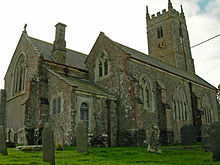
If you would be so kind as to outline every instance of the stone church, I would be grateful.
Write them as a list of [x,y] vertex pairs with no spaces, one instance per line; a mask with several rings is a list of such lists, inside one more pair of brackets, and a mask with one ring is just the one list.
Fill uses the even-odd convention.
[[146,128],[153,123],[160,129],[160,137],[163,144],[175,143],[180,141],[180,130],[183,125],[193,125],[196,129],[198,138],[200,134],[200,126],[205,123],[211,123],[218,120],[218,111],[216,95],[218,90],[206,81],[195,74],[194,62],[191,54],[190,45],[186,22],[182,6],[180,12],[176,11],[169,0],[167,10],[150,15],[147,7],[146,16],[148,47],[149,51],[148,55],[114,41],[101,32],[88,55],[66,48],[65,33],[66,25],[61,23],[56,24],[55,40],[52,44],[32,37],[28,35],[25,26],[5,76],[5,85],[0,94],[0,121],[7,131],[7,138],[20,144],[41,144],[41,133],[44,122],[50,122],[56,136],[62,135],[64,145],[75,145],[75,127],[79,120],[83,121],[89,134],[106,136],[108,146],[139,145],[143,142]]

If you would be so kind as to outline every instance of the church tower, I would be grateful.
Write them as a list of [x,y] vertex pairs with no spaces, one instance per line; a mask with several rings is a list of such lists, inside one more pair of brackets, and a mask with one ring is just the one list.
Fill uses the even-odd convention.
[[181,13],[180,13],[174,9],[170,0],[168,0],[168,12],[165,8],[162,13],[158,12],[156,16],[154,13],[151,17],[148,11],[148,6],[146,12],[147,27],[148,47],[149,51],[149,55],[160,60],[175,66],[181,69],[191,73],[195,73],[194,64],[191,54],[189,38],[185,18],[183,10],[181,4]]

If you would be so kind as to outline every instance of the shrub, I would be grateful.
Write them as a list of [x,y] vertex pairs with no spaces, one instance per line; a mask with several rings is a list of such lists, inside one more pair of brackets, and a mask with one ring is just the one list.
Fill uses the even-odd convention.
[[62,151],[63,150],[63,146],[59,144],[56,145],[56,150],[58,151]]

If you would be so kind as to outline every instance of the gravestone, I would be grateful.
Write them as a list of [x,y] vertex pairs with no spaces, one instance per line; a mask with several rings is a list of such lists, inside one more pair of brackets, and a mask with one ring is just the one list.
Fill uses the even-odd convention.
[[210,131],[217,129],[220,129],[220,121],[217,121],[213,122],[210,126]]
[[201,132],[202,146],[203,151],[207,152],[205,151],[211,151],[210,134],[209,136],[210,130],[210,126],[207,124],[203,124],[201,127]]
[[51,127],[49,123],[45,123],[44,126],[42,135],[43,135],[42,143],[43,145],[43,161],[48,162],[52,163],[50,164],[55,164],[55,160],[54,145],[54,139],[53,130],[52,132]]
[[216,161],[220,161],[220,129],[214,129],[216,130],[212,130],[210,133],[211,149],[213,153],[213,159],[218,160]]
[[149,126],[146,130],[146,141],[148,148],[147,146],[147,151],[152,152],[158,153],[162,153],[160,146],[160,140],[159,142],[160,133],[159,129],[155,124],[154,126],[153,124]]
[[27,141],[26,137],[25,130],[26,129],[22,128],[18,130],[17,133],[17,142],[18,144],[27,145]]
[[80,120],[77,125],[76,128],[76,139],[77,147],[77,151],[81,153],[88,153],[88,148],[87,135],[87,131],[85,126],[83,122],[83,121]]
[[181,128],[180,132],[181,134],[181,141],[182,145],[186,146],[187,145],[191,145],[195,143],[196,141],[196,130],[194,126],[190,125],[185,125]]
[[64,145],[64,132],[62,128],[60,127],[59,126],[56,130],[55,135],[56,148],[60,150],[63,150],[64,148],[63,149]]
[[215,160],[220,161],[220,139],[219,141],[220,137],[220,121],[216,121],[210,125],[210,130],[209,135],[210,133],[211,150],[213,153],[213,159],[217,159]]
[[0,126],[0,153],[4,155],[8,155],[7,152],[6,140],[5,131],[3,126]]

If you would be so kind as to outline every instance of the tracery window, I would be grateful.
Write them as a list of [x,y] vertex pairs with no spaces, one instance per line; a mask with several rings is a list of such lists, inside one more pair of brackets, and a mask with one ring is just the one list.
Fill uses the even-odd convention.
[[205,120],[206,123],[212,123],[213,121],[213,112],[210,104],[209,99],[207,95],[205,95],[204,97],[203,95],[202,103],[202,107],[203,113]]
[[182,87],[180,86],[179,86],[174,90],[173,97],[173,101],[174,99],[173,103],[174,107],[173,105],[173,119],[176,120],[188,120],[187,111],[187,105],[186,96],[184,91]]
[[13,82],[13,91],[12,93],[13,95],[19,92],[24,90],[25,85],[26,69],[26,62],[25,55],[21,54],[23,55],[20,55],[16,63],[14,72],[13,77],[14,75]]
[[148,109],[149,107],[150,109],[151,98],[150,93],[151,95],[150,91],[151,93],[150,83],[148,79],[144,76],[144,77],[141,78],[140,83],[140,88],[141,98],[143,105],[143,107]]
[[52,99],[52,108],[51,106],[52,110],[52,115],[59,114],[61,113],[62,105],[62,101],[61,96],[59,96]]
[[80,120],[82,120],[87,129],[88,132],[89,126],[89,108],[87,103],[83,102],[81,105],[80,110]]
[[109,74],[109,70],[108,57],[106,52],[105,51],[101,51],[98,56],[96,64],[97,68],[98,69],[96,69],[98,73],[97,74],[99,78],[100,76],[100,78],[105,76]]

